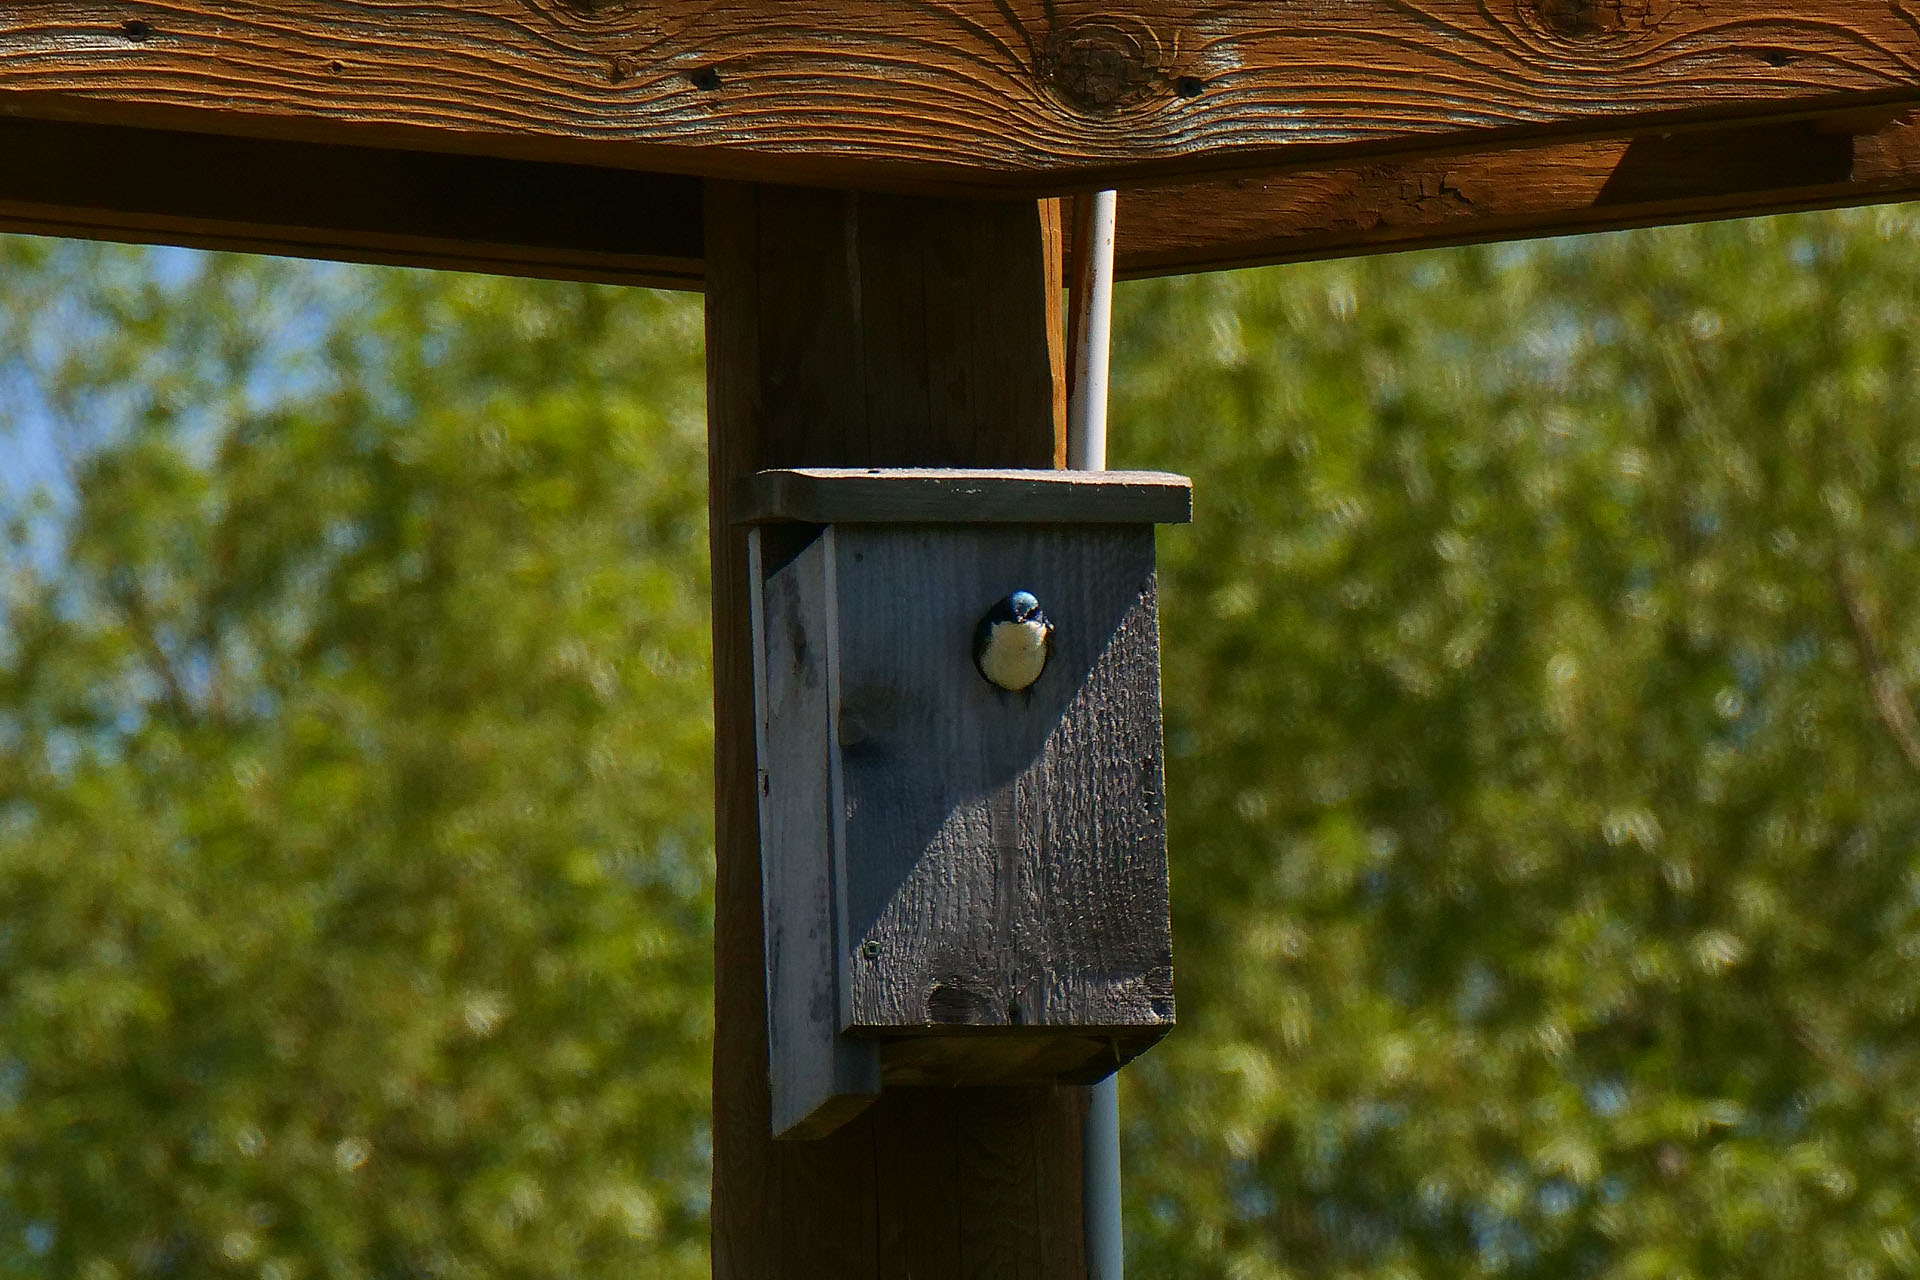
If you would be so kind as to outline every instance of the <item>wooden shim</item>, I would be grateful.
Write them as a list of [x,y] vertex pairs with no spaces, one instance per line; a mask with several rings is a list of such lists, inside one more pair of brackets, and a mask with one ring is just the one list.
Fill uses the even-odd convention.
[[1331,170],[1132,190],[1121,195],[1117,260],[1118,274],[1131,278],[1484,242],[1898,201],[1920,196],[1920,126],[1905,112],[1891,119],[1879,114],[1471,153]]
[[840,1036],[835,962],[837,937],[828,798],[829,673],[825,643],[806,643],[809,620],[826,616],[825,540],[817,539],[786,565],[768,574],[760,530],[750,541],[754,629],[769,642],[755,647],[761,838],[767,969],[768,1035],[773,1133],[777,1138],[810,1139],[831,1132],[867,1106],[881,1091],[879,1048]]
[[[844,878],[842,967],[850,975],[842,1021],[851,1032],[896,1033],[938,1028],[1145,1032],[1133,1053],[1159,1037],[1173,1022],[1152,528],[1102,527],[838,526],[827,533],[838,627],[829,629],[830,663],[838,673],[836,840]],[[969,654],[974,625],[992,604],[1019,588],[1034,591],[1055,625],[1054,654],[1039,682],[1025,694],[1006,694],[980,679]]]
[[410,266],[694,289],[703,276],[701,186],[695,179],[581,166],[226,137],[66,122],[0,118],[0,230]]
[[1191,482],[1185,477],[1162,472],[873,468],[797,468],[768,470],[742,480],[735,495],[736,520],[745,523],[792,521],[811,523],[1069,523],[1161,524],[1187,522],[1191,517]]
[[855,0],[683,5],[657,0],[438,0],[403,6],[349,0],[133,0],[105,9],[94,0],[11,0],[0,8],[0,113],[325,142],[381,145],[771,180],[1049,193],[1069,184],[1095,185],[1529,140],[1643,132],[1654,127],[1785,117],[1920,99],[1920,20],[1906,2],[1719,0],[1710,5],[1663,0],[1301,0],[1282,6],[1227,0],[955,0],[934,6]]

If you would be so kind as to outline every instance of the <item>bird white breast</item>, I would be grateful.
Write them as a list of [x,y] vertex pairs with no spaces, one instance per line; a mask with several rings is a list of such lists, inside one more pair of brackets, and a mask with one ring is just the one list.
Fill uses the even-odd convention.
[[1046,664],[1048,627],[1036,622],[1005,622],[992,626],[980,664],[984,674],[995,684],[1010,691],[1024,690],[1038,680]]

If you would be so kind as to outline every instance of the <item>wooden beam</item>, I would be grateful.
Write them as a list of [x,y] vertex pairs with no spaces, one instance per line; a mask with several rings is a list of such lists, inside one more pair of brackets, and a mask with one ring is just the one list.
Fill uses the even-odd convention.
[[1906,114],[1896,117],[1838,118],[1426,158],[1396,163],[1127,191],[1120,200],[1118,270],[1129,278],[1413,249],[1895,201],[1920,197],[1920,124]]
[[713,1273],[722,1280],[867,1280],[911,1276],[919,1280],[1083,1280],[1085,1269],[1081,1216],[1081,1089],[1053,1086],[963,1089],[891,1088],[856,1118],[819,1141],[776,1143],[771,1137],[746,540],[734,499],[740,479],[762,468],[796,466],[929,466],[1048,467],[1054,454],[1050,298],[1061,287],[1055,258],[1045,252],[1042,210],[1033,203],[964,204],[719,183],[708,189],[708,352],[716,742],[716,1033],[714,1074]]
[[[0,230],[213,249],[698,290],[705,271],[699,179],[584,166],[239,138],[0,117]],[[1134,189],[1123,192],[1118,251],[1120,274],[1127,278],[1920,198],[1920,124],[1912,113],[1881,113],[1425,157],[1404,161]]]
[[699,288],[703,270],[701,184],[695,179],[579,166],[305,143],[287,143],[122,127],[0,118],[0,231],[677,288]]
[[1744,0],[1297,0],[1284,6],[1237,0],[792,0],[689,5],[661,0],[157,0],[7,0],[0,8],[0,114],[789,181],[1045,192],[1267,166],[1321,167],[1348,159],[1787,116],[1920,100],[1920,18],[1903,2]]

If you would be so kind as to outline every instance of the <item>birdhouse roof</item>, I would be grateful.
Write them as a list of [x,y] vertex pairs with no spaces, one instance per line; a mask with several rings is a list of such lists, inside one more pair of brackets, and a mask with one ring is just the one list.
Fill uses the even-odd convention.
[[734,509],[738,523],[1029,524],[1070,523],[1150,524],[1185,523],[1191,518],[1191,480],[1164,472],[1112,471],[809,468],[762,471],[744,478],[736,488]]

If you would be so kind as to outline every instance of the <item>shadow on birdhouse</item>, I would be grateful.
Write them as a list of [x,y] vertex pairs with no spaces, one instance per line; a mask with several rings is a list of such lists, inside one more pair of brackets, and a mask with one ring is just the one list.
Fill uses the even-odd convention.
[[995,1085],[1098,1080],[1157,1041],[1173,1024],[1153,526],[1189,519],[1191,487],[1184,478],[1150,472],[766,471],[743,482],[735,508],[750,525],[762,861],[774,1133],[782,1137],[821,1137],[855,1114],[887,1084]]

